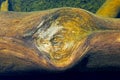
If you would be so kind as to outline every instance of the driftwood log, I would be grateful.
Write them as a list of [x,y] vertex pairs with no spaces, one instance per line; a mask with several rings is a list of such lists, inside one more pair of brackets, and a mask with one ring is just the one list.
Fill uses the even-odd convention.
[[0,12],[0,72],[7,72],[36,70],[40,71],[41,70],[50,70],[55,71],[64,70],[72,67],[76,65],[76,64],[80,64],[83,59],[87,57],[87,61],[85,65],[88,68],[93,68],[114,67],[120,67],[120,19],[107,18],[103,18],[89,12],[85,10],[76,8],[56,8],[58,9],[53,9],[45,11],[35,12],[22,13],[18,12]]

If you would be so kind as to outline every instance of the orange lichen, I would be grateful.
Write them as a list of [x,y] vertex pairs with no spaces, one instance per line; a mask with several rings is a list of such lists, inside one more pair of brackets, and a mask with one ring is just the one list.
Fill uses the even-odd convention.
[[[39,49],[42,53],[50,56],[48,56],[52,64],[57,67],[62,67],[70,65],[71,63],[74,59],[74,57],[73,57],[78,50],[79,46],[84,44],[85,41],[88,35],[89,35],[93,32],[99,30],[99,28],[94,25],[93,24],[91,20],[91,16],[86,13],[82,12],[82,10],[78,10],[74,8],[72,9],[68,8],[64,8],[62,9],[61,9],[52,14],[52,17],[47,17],[47,19],[49,24],[49,20],[48,19],[51,19],[50,23],[51,22],[52,22],[49,27],[41,26],[39,31],[37,33],[39,36],[40,37],[35,40],[38,50]],[[45,28],[47,30],[43,31],[40,30]],[[54,18],[54,14],[55,16],[60,15],[56,18]],[[81,52],[80,55],[83,55]],[[83,52],[85,51],[83,48]],[[52,21],[53,20],[55,21]],[[94,26],[91,26],[92,25]],[[51,36],[53,37],[50,37]]]

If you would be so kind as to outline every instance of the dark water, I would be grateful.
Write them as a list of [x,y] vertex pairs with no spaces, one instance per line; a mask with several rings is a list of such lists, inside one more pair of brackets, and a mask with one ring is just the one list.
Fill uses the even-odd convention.
[[36,72],[22,73],[18,73],[7,75],[8,74],[4,75],[6,74],[0,76],[0,80],[114,80],[118,79],[119,80],[120,78],[120,72],[113,71],[111,72],[104,71],[100,72],[99,71],[97,72],[79,72],[71,71],[67,71],[65,72],[61,72],[57,73],[59,72],[53,73],[42,73]]

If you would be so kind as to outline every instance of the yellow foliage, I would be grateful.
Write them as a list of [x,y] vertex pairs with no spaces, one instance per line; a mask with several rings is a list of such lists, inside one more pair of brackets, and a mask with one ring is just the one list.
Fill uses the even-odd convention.
[[8,5],[8,0],[4,1],[1,5],[1,7],[0,11],[8,11],[8,7],[9,3]]
[[105,17],[116,17],[118,14],[120,10],[120,0],[106,0],[106,1],[103,5],[96,13],[98,15]]

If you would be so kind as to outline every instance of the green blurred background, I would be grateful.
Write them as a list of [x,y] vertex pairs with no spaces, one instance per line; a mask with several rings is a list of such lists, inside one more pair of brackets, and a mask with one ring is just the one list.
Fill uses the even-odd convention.
[[[103,4],[105,0],[9,0],[9,11],[13,11],[24,12],[37,11],[49,9],[61,7],[73,7],[82,8],[92,12],[96,12],[96,9],[97,11],[99,7]],[[6,0],[0,0],[0,6],[2,2]]]

